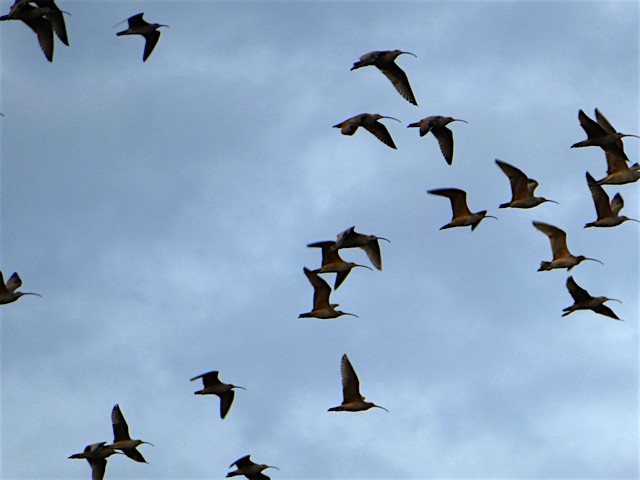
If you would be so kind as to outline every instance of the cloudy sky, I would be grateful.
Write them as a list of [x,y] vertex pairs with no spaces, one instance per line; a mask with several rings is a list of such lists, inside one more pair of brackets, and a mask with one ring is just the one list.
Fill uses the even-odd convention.
[[[156,444],[140,446],[148,465],[118,455],[108,460],[107,479],[223,479],[231,462],[244,455],[281,469],[266,471],[274,479],[435,478],[637,478],[639,474],[638,352],[640,224],[629,222],[612,229],[583,229],[596,215],[584,175],[605,176],[604,153],[598,148],[570,149],[585,136],[576,116],[581,108],[591,117],[597,106],[621,132],[639,134],[639,3],[632,1],[536,2],[395,2],[237,1],[110,2],[58,0],[66,15],[71,47],[57,41],[53,64],[43,56],[35,36],[21,21],[0,23],[0,123],[2,168],[1,269],[5,277],[18,270],[25,291],[43,294],[1,307],[1,478],[6,479],[88,479],[87,462],[66,459],[90,443],[113,440],[109,412],[119,402],[133,436]],[[319,267],[320,253],[305,244],[334,238],[352,224],[361,232],[383,236],[383,271],[354,270],[331,300],[357,316],[328,321],[296,318],[311,309],[312,289],[301,269]],[[548,239],[530,225],[534,219],[566,229],[571,251],[603,261],[582,263],[570,273],[589,293],[621,299],[609,304],[624,323],[586,311],[561,318],[562,308],[573,303],[565,286],[567,271],[536,272],[541,260],[552,259]],[[414,52],[397,60],[409,77],[419,106],[408,104],[374,66],[350,71],[351,64],[368,51],[394,49]],[[537,194],[558,201],[529,210],[497,209],[510,198],[508,178],[494,164],[496,158],[517,166],[541,183]],[[465,189],[472,211],[486,209],[499,220],[484,220],[477,229],[438,230],[452,218],[448,201],[425,192],[442,186]],[[357,413],[327,413],[341,402],[340,357],[348,353],[367,399],[388,408]],[[423,138],[405,125],[430,115],[449,115],[469,122],[452,124],[456,142],[453,166],[446,165],[431,134]],[[394,116],[402,121],[384,120],[399,149],[393,151],[364,130],[345,137],[331,125],[363,112]],[[192,395],[202,385],[190,377],[217,369],[223,381],[243,386],[226,420],[218,418],[219,399]],[[115,24],[140,11],[149,22],[168,23],[152,56],[142,63],[143,37],[117,37]],[[638,183],[605,188],[624,195],[626,216],[640,218]],[[631,138],[624,145],[632,162],[639,161],[640,140]],[[346,250],[344,259],[369,264],[362,250]]]

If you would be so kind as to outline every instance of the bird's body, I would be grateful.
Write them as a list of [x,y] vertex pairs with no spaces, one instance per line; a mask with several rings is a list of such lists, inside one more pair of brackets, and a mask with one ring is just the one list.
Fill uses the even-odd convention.
[[393,117],[384,116],[376,114],[363,113],[350,118],[333,126],[333,128],[340,128],[341,134],[350,136],[354,134],[359,127],[363,127],[382,142],[391,148],[395,149],[397,148],[390,134],[385,126],[377,120],[384,118],[394,119],[399,122],[399,120]]
[[375,66],[389,79],[401,96],[411,103],[417,106],[417,102],[413,93],[406,73],[395,63],[395,59],[402,54],[408,54],[416,56],[414,53],[397,50],[391,51],[373,51],[362,55],[358,61],[354,63],[350,70],[368,66]]
[[640,179],[640,165],[636,163],[630,166],[627,164],[627,160],[619,155],[608,152],[605,152],[605,155],[607,163],[607,175],[601,179],[593,183],[596,185],[619,185],[633,183]]
[[484,210],[474,213],[469,210],[466,199],[467,195],[465,191],[457,188],[445,188],[430,190],[427,193],[434,195],[446,197],[450,200],[453,213],[452,221],[449,223],[440,227],[440,230],[449,228],[470,226],[472,231],[475,229],[484,218],[497,218],[486,214],[488,212]]
[[13,273],[5,284],[2,272],[0,270],[0,304],[6,304],[14,302],[24,295],[33,295],[41,297],[40,294],[29,292],[23,292],[15,291],[22,285],[22,281],[17,272]]
[[250,480],[269,480],[271,478],[261,472],[268,468],[273,468],[279,470],[278,467],[262,464],[256,464],[250,460],[250,455],[246,455],[229,465],[229,468],[236,466],[237,468],[235,471],[227,473],[226,477],[230,477],[242,475],[246,476]]
[[537,197],[533,194],[538,186],[537,181],[528,177],[519,169],[505,162],[495,159],[496,163],[509,179],[512,193],[511,201],[500,205],[499,208],[533,208],[545,202],[558,203],[542,197]]
[[453,161],[454,147],[453,132],[445,126],[452,122],[457,121],[468,123],[464,120],[441,116],[429,116],[417,122],[409,124],[407,128],[419,128],[420,137],[426,136],[431,131],[438,142],[442,154],[448,164],[451,165]]
[[138,462],[144,463],[148,463],[137,449],[136,447],[142,444],[149,444],[153,446],[151,443],[140,440],[135,440],[131,439],[129,434],[128,425],[122,413],[118,404],[116,404],[112,410],[111,417],[114,436],[114,442],[106,446],[108,447],[120,450],[128,457]]
[[300,314],[298,318],[307,318],[330,319],[338,318],[343,315],[348,315],[357,317],[357,315],[336,310],[339,305],[330,303],[331,288],[318,274],[304,267],[303,270],[309,281],[312,285],[314,289],[313,306],[313,310],[309,312]]
[[566,232],[555,226],[541,222],[533,221],[533,226],[546,235],[547,235],[550,241],[553,257],[552,262],[542,261],[538,271],[547,271],[560,268],[565,268],[569,271],[584,260],[590,260],[603,263],[596,259],[583,256],[584,255],[575,256],[571,254],[567,246],[566,236]]
[[365,397],[360,394],[358,377],[346,354],[343,354],[341,361],[341,374],[343,390],[343,400],[341,405],[327,409],[330,411],[341,411],[354,412],[367,410],[374,407],[388,411],[383,407],[376,405],[372,402],[365,401]]
[[330,248],[331,250],[336,251],[345,248],[362,248],[375,268],[382,271],[382,261],[379,240],[383,240],[390,242],[387,238],[355,232],[355,226],[352,226],[337,235],[337,240]]
[[640,138],[636,135],[626,134],[617,132],[603,115],[596,109],[596,114],[597,122],[590,118],[581,110],[579,110],[578,118],[581,126],[587,135],[588,139],[573,144],[570,148],[576,148],[592,146],[600,147],[606,152],[620,157],[627,161],[628,159],[623,148],[621,139],[624,137],[633,137]]
[[563,317],[572,313],[577,310],[591,310],[599,314],[618,320],[621,319],[609,308],[603,304],[607,301],[617,301],[621,303],[619,300],[602,296],[600,297],[593,297],[584,289],[579,286],[575,281],[571,275],[567,280],[566,285],[569,292],[574,300],[574,304],[563,309]]
[[218,379],[219,371],[211,371],[191,378],[192,381],[202,378],[204,388],[193,393],[197,395],[208,395],[212,394],[217,395],[220,399],[220,415],[223,420],[229,411],[233,402],[235,394],[233,390],[235,388],[246,390],[244,387],[223,383]]
[[624,200],[618,192],[610,202],[609,197],[602,187],[596,184],[594,179],[587,171],[586,176],[587,181],[594,203],[597,215],[597,220],[585,224],[585,228],[592,227],[613,227],[619,225],[628,220],[638,222],[640,221],[618,214],[624,206]]
[[82,453],[74,454],[68,457],[70,459],[86,459],[88,462],[92,470],[92,480],[103,480],[105,474],[107,463],[107,458],[114,454],[120,454],[113,447],[105,446],[106,442],[100,442],[91,445],[87,445]]
[[116,34],[117,36],[130,35],[142,35],[145,39],[145,46],[143,56],[143,61],[147,60],[154,49],[160,37],[160,33],[157,29],[160,27],[167,27],[169,26],[156,23],[151,24],[145,21],[143,18],[144,13],[139,13],[128,18],[128,22],[129,28],[125,30],[121,31]]
[[350,262],[346,262],[341,258],[337,249],[335,250],[332,249],[336,242],[330,241],[323,241],[312,243],[306,246],[310,248],[321,248],[322,256],[322,263],[320,268],[312,271],[315,273],[336,273],[336,276],[333,289],[337,289],[342,284],[349,274],[352,269],[356,267],[361,267],[371,269],[370,267]]

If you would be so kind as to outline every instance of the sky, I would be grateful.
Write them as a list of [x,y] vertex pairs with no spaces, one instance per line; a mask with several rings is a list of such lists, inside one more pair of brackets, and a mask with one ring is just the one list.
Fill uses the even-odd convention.
[[[604,153],[598,148],[569,148],[586,137],[576,117],[581,108],[592,118],[597,107],[620,132],[639,134],[640,5],[633,1],[422,2],[218,1],[57,1],[66,16],[70,48],[56,40],[53,64],[46,60],[32,31],[19,21],[0,23],[1,269],[6,278],[16,270],[23,279],[23,291],[40,293],[0,307],[0,477],[4,479],[90,479],[88,462],[66,459],[91,443],[113,440],[109,412],[119,403],[133,437],[154,443],[139,447],[149,464],[137,463],[121,455],[109,458],[106,479],[223,479],[230,463],[249,453],[254,461],[280,467],[266,472],[273,479],[468,478],[501,479],[630,479],[639,477],[639,224],[630,221],[611,229],[582,228],[597,217],[584,175],[605,176]],[[331,298],[343,310],[360,316],[326,320],[296,318],[311,309],[313,291],[302,269],[320,267],[320,253],[306,244],[328,240],[350,227],[391,240],[382,243],[383,271],[355,269]],[[566,230],[570,251],[603,261],[581,263],[569,273],[588,292],[622,300],[608,303],[622,323],[585,310],[562,318],[562,309],[572,304],[565,270],[537,272],[541,260],[552,260],[549,240],[531,225],[535,219]],[[350,71],[353,62],[369,50],[409,50],[396,63],[407,73],[419,106],[408,104],[374,66]],[[494,162],[497,157],[541,182],[536,194],[558,201],[529,210],[498,209],[510,199],[509,181]],[[452,218],[448,200],[425,193],[445,186],[467,190],[470,210],[493,214],[475,229],[438,230]],[[341,402],[340,358],[347,353],[359,377],[362,395],[384,408],[355,413],[326,412]],[[433,137],[405,127],[431,114],[466,119],[451,125],[455,138],[454,164],[447,166]],[[384,120],[398,148],[394,151],[362,129],[350,138],[331,126],[365,111],[395,117],[402,121]],[[167,24],[149,61],[142,63],[143,37],[116,37],[117,23],[140,11],[147,21]],[[242,386],[225,421],[219,418],[219,399],[193,395],[203,384],[188,379],[218,369],[221,381]],[[640,219],[638,183],[605,188],[610,197],[619,191],[625,200],[624,215]],[[640,139],[629,138],[624,149],[633,163],[640,160]],[[370,265],[362,250],[342,250],[344,260]]]

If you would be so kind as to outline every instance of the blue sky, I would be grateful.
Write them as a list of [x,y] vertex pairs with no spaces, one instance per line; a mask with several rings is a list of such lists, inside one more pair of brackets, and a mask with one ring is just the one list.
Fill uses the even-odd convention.
[[[32,32],[18,21],[0,24],[1,198],[1,271],[21,273],[24,290],[42,293],[2,307],[0,324],[1,408],[0,476],[7,479],[90,478],[88,464],[66,458],[91,443],[112,440],[110,409],[119,402],[133,436],[156,444],[139,447],[149,465],[118,456],[110,458],[106,478],[221,479],[230,463],[249,452],[255,461],[280,467],[267,472],[273,479],[424,478],[635,478],[639,476],[638,355],[639,226],[631,221],[613,229],[583,229],[596,215],[584,175],[605,176],[604,153],[597,148],[569,149],[585,137],[576,115],[599,108],[620,132],[639,134],[639,5],[633,1],[541,2],[84,2],[63,0],[71,47],[56,43],[53,64],[46,61]],[[358,231],[382,236],[383,271],[356,269],[331,299],[358,316],[328,321],[296,318],[312,306],[312,289],[301,269],[319,267],[320,253],[305,244],[330,239],[354,224]],[[535,219],[566,229],[570,251],[604,261],[583,263],[570,272],[589,293],[623,300],[609,304],[624,323],[584,311],[561,318],[562,308],[571,304],[564,271],[537,272],[540,261],[552,259],[548,240],[530,224]],[[349,69],[366,51],[394,49],[414,52],[396,61],[408,75],[419,106],[407,103],[376,68]],[[508,180],[493,161],[497,158],[518,167],[540,182],[539,195],[559,201],[529,210],[497,209],[510,198]],[[486,219],[477,229],[438,230],[452,217],[448,202],[425,191],[446,186],[465,189],[471,210],[487,210],[499,220]],[[340,359],[345,352],[351,359],[367,399],[387,408],[351,414],[325,412],[341,402]],[[456,142],[453,166],[446,165],[431,134],[423,138],[405,126],[431,114],[466,119],[452,125]],[[331,125],[363,112],[394,116],[403,122],[385,121],[398,149],[392,150],[364,131],[345,137]],[[223,381],[243,386],[226,420],[218,418],[218,399],[192,395],[202,385],[188,378],[215,369]],[[168,24],[148,62],[142,63],[143,38],[115,36],[114,24],[140,11],[147,21]],[[605,188],[624,197],[626,215],[640,219],[637,184]],[[631,162],[639,161],[639,139],[624,141]],[[363,251],[344,251],[345,260],[368,264]]]

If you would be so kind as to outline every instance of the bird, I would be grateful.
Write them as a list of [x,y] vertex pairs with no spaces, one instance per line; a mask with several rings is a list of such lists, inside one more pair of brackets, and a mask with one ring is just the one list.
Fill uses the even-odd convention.
[[23,292],[15,291],[22,285],[22,281],[17,272],[13,273],[5,284],[2,272],[0,270],[0,304],[6,304],[14,302],[24,295],[34,295],[40,297],[42,296],[40,294],[31,292]]
[[603,304],[607,301],[616,301],[622,303],[620,300],[610,298],[602,296],[600,297],[593,297],[584,289],[579,286],[575,281],[572,276],[569,276],[566,283],[567,289],[574,300],[574,304],[563,309],[562,317],[566,316],[577,310],[591,310],[602,315],[618,320],[622,320],[609,308]]
[[393,117],[384,116],[377,114],[362,113],[346,120],[333,126],[333,128],[340,128],[342,134],[351,136],[356,132],[359,127],[363,127],[382,142],[393,149],[397,149],[397,148],[393,140],[386,127],[377,120],[384,118],[389,118],[399,122],[401,121]]
[[107,458],[114,454],[121,454],[112,447],[106,446],[106,442],[100,442],[88,445],[87,445],[82,453],[73,454],[67,458],[72,459],[86,459],[88,462],[92,470],[92,480],[103,480],[105,474],[107,463]]
[[496,163],[509,179],[512,193],[511,201],[506,203],[500,204],[498,208],[533,208],[545,202],[558,203],[558,202],[541,197],[534,196],[534,193],[539,184],[536,180],[529,178],[519,169],[501,160],[495,159]]
[[69,46],[69,43],[66,25],[63,14],[64,13],[68,14],[68,12],[63,11],[56,5],[54,0],[32,0],[39,7],[50,9],[46,16],[50,21],[54,31],[58,37],[65,45]]
[[450,200],[453,213],[452,221],[449,223],[440,227],[440,230],[456,227],[462,227],[471,226],[472,232],[484,218],[491,218],[498,219],[495,217],[487,214],[486,210],[473,213],[469,210],[466,199],[467,193],[463,190],[455,188],[443,188],[439,189],[428,190],[427,193],[440,196],[446,197]]
[[627,164],[627,160],[617,154],[606,152],[605,153],[607,164],[607,175],[601,179],[593,183],[596,185],[619,185],[636,182],[640,177],[640,166],[637,162],[630,166]]
[[369,267],[351,262],[344,261],[340,256],[338,250],[332,250],[332,248],[336,242],[332,241],[322,241],[308,244],[307,247],[312,248],[321,248],[322,258],[321,268],[311,271],[314,273],[336,273],[336,276],[333,289],[335,290],[342,284],[349,274],[352,269],[356,267],[361,267],[373,270]]
[[169,27],[166,25],[155,23],[151,24],[145,21],[143,18],[144,13],[142,12],[128,18],[127,20],[129,25],[128,29],[121,31],[116,34],[117,36],[128,35],[134,35],[138,34],[144,36],[145,40],[145,46],[143,56],[143,61],[146,61],[154,49],[160,37],[160,33],[157,29],[161,27]]
[[406,128],[419,128],[420,138],[426,135],[431,131],[438,142],[441,151],[444,158],[449,165],[451,165],[453,161],[454,145],[453,132],[445,126],[452,122],[457,121],[468,123],[464,120],[441,116],[429,116],[417,122],[409,124]]
[[623,158],[628,161],[628,159],[623,149],[621,141],[622,137],[633,137],[640,138],[636,135],[627,134],[616,132],[611,125],[601,113],[596,108],[596,114],[599,122],[597,122],[590,118],[581,110],[579,110],[578,118],[581,126],[587,135],[587,139],[573,144],[570,148],[576,148],[592,146],[596,146],[600,147],[607,152]]
[[312,285],[314,289],[313,304],[313,310],[309,312],[299,314],[298,318],[305,318],[332,319],[337,318],[343,315],[348,315],[358,317],[357,315],[336,310],[339,304],[331,304],[330,299],[331,289],[327,282],[320,278],[318,274],[305,267],[304,266],[303,270],[309,281]]
[[23,22],[36,33],[41,48],[45,56],[49,62],[53,62],[54,48],[53,32],[54,30],[53,24],[48,15],[55,11],[51,8],[45,7],[36,7],[25,1],[17,0],[12,7],[9,14],[0,16],[0,21],[11,20],[20,20]]
[[355,225],[338,234],[336,242],[330,248],[331,250],[336,251],[343,248],[360,248],[364,250],[372,264],[377,270],[382,270],[382,261],[379,240],[384,240],[390,243],[391,242],[387,238],[355,232]]
[[542,261],[538,271],[546,271],[559,268],[565,268],[569,271],[584,260],[591,260],[603,264],[600,260],[583,256],[584,255],[575,256],[571,254],[567,246],[566,236],[566,232],[555,226],[545,223],[537,221],[532,222],[534,227],[549,237],[553,256],[552,262]]
[[224,420],[232,405],[235,393],[232,389],[237,388],[247,390],[243,387],[223,383],[218,379],[219,371],[211,371],[191,378],[192,381],[202,378],[204,388],[193,393],[197,395],[207,395],[212,394],[217,395],[220,399],[220,417]]
[[360,394],[359,380],[355,371],[346,354],[343,354],[341,361],[341,372],[343,391],[343,400],[341,405],[330,408],[326,411],[345,411],[352,412],[368,410],[373,407],[382,409],[388,412],[386,408],[376,405],[372,402],[366,402],[365,397]]
[[114,448],[123,452],[126,456],[138,462],[144,463],[148,463],[136,448],[138,446],[142,444],[149,444],[155,446],[149,442],[147,442],[140,440],[132,440],[129,435],[129,431],[127,423],[118,404],[116,404],[112,410],[111,417],[114,436],[114,440],[112,444],[107,445],[106,447]]
[[264,464],[257,464],[250,460],[250,455],[246,455],[229,465],[229,468],[236,466],[237,470],[227,473],[226,477],[230,477],[243,475],[252,480],[269,480],[271,478],[261,472],[268,468],[273,468],[279,470],[279,468],[277,467]]
[[398,50],[391,51],[373,51],[362,55],[358,61],[353,64],[351,71],[359,68],[373,65],[379,69],[392,83],[401,96],[414,105],[418,105],[410,85],[406,73],[395,64],[395,59],[402,54],[408,54],[418,58],[414,53]]
[[602,186],[596,184],[594,178],[586,171],[586,178],[594,203],[597,215],[597,220],[585,224],[583,228],[594,227],[613,227],[619,225],[628,220],[640,223],[640,221],[623,215],[618,215],[624,206],[624,202],[622,196],[617,192],[611,201]]

